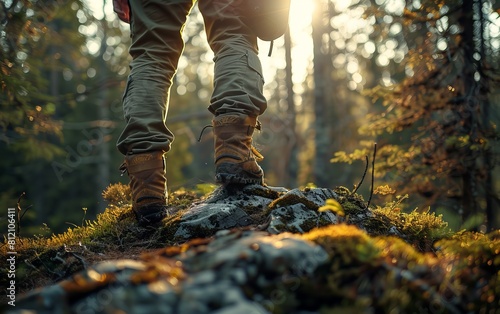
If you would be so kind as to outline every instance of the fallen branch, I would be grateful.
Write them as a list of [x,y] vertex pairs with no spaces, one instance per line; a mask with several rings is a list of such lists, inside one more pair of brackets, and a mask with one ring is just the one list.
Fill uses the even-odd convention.
[[365,165],[365,169],[362,177],[359,183],[354,187],[356,188],[352,191],[351,195],[355,194],[359,188],[362,184],[366,175],[368,168],[369,164],[369,160],[367,154],[365,157],[366,164]]
[[374,191],[374,177],[375,163],[377,148],[377,143],[374,143],[374,148],[372,164],[372,176],[371,185],[370,196],[367,205],[367,207],[368,209],[371,202]]
[[21,203],[21,199],[27,194],[24,192],[22,192],[18,199],[17,206],[17,213],[16,230],[16,234],[19,235],[20,235],[20,230],[21,220],[29,209],[33,206],[31,205],[30,205],[26,208],[22,214],[21,215],[22,209],[22,208],[20,204]]

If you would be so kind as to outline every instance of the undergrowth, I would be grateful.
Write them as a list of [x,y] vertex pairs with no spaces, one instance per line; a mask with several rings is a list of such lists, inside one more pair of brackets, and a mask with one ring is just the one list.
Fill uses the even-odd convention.
[[303,237],[322,246],[330,256],[328,262],[317,270],[313,279],[305,279],[301,290],[296,292],[303,300],[312,299],[317,304],[322,304],[322,313],[363,312],[368,308],[376,312],[419,313],[462,313],[496,313],[500,307],[500,230],[487,235],[463,231],[434,243],[435,252],[423,253],[400,238],[393,236],[370,236],[365,232],[351,225],[333,225],[306,233]]
[[[158,228],[142,228],[137,225],[131,208],[130,193],[128,186],[120,184],[115,184],[109,186],[103,193],[103,197],[109,203],[108,208],[93,221],[85,220],[82,226],[69,227],[66,231],[60,234],[53,234],[49,237],[39,236],[32,238],[18,238],[16,244],[17,260],[19,261],[16,270],[16,277],[24,279],[18,281],[18,292],[26,291],[42,285],[59,281],[92,264],[103,260],[123,258],[138,258],[142,253],[168,245],[176,245],[172,240],[172,227],[179,219],[183,210],[195,200],[203,196],[197,191],[178,190],[169,195],[169,205],[177,208],[180,212],[164,219],[163,225]],[[8,278],[4,273],[9,268],[4,257],[0,261],[1,276],[0,284],[6,286]],[[5,240],[0,249],[0,254],[6,257],[8,248]],[[203,187],[204,192],[208,187]]]

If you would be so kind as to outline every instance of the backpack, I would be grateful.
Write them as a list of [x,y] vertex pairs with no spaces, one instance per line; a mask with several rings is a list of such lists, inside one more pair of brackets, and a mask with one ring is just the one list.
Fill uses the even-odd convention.
[[245,23],[251,27],[257,37],[265,41],[272,41],[280,37],[287,31],[290,5],[290,0],[243,0],[244,12],[246,12]]

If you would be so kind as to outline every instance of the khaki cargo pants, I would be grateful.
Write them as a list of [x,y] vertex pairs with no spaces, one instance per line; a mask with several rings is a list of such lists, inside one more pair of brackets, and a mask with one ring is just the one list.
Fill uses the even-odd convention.
[[[122,154],[134,154],[155,151],[168,151],[174,138],[172,132],[167,128],[165,120],[169,104],[169,92],[179,59],[184,47],[181,33],[187,17],[194,4],[195,0],[130,0],[132,44],[129,51],[133,59],[130,65],[131,69],[123,99],[123,104],[126,126],[118,140],[117,146]],[[256,36],[242,20],[241,0],[199,0],[198,5],[203,16],[209,45],[214,53],[214,89],[208,109],[215,115],[237,113],[255,117],[263,113],[267,106],[263,91],[262,67],[257,55],[258,49]]]

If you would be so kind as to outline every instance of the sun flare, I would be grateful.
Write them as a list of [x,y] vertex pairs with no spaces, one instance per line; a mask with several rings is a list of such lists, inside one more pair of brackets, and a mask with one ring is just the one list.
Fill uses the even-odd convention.
[[289,23],[290,30],[293,34],[298,31],[302,31],[307,28],[311,25],[312,14],[314,9],[314,0],[291,0]]

